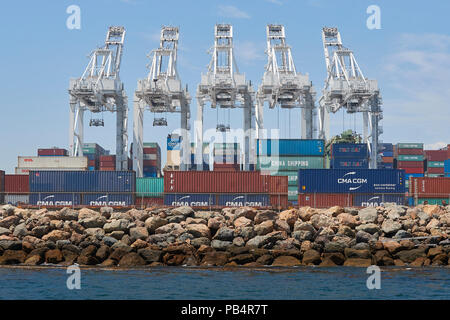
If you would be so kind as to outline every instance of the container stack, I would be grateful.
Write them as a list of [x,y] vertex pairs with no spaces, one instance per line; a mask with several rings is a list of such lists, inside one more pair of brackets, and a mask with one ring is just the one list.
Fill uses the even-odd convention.
[[448,205],[450,202],[450,178],[443,177],[437,178],[424,177],[418,178],[412,177],[409,186],[409,193],[412,200],[410,204],[414,205],[423,204],[429,204]]
[[30,171],[35,170],[66,170],[73,171],[71,170],[82,171],[87,170],[88,166],[88,162],[87,157],[50,156],[39,157],[31,156],[18,156],[18,165],[15,169],[15,174],[23,174],[28,175]]
[[382,143],[381,145],[380,143],[379,161],[377,165],[378,169],[394,169],[394,147],[392,143]]
[[450,177],[450,158],[444,161],[444,173],[445,177]]
[[106,206],[117,207],[135,205],[134,197],[136,189],[136,177],[135,172],[131,171],[31,171],[29,177],[29,188],[30,190],[29,203],[33,205],[46,206],[71,206],[82,205],[98,207]]
[[427,177],[444,177],[445,173],[444,162],[447,158],[447,149],[442,150],[424,150],[425,160],[425,171]]
[[213,170],[219,172],[235,172],[240,171],[241,155],[240,147],[239,143],[214,143],[213,156],[214,157]]
[[163,199],[164,183],[164,178],[154,177],[147,177],[145,178],[136,178],[136,205],[142,207],[147,207],[157,205],[164,205]]
[[319,208],[338,206],[346,207],[351,206],[361,207],[378,206],[388,203],[405,204],[405,198],[404,171],[391,169],[316,169],[314,170],[299,170],[298,177],[299,192],[298,199],[298,205]]
[[104,155],[108,155],[110,153],[109,152],[96,143],[84,143],[83,146],[83,155],[87,157],[88,159],[88,170],[92,171],[95,170],[99,170],[100,164],[100,157]]
[[4,203],[4,180],[5,172],[1,170],[0,171],[0,203]]
[[99,158],[99,170],[102,171],[115,171],[116,169],[116,156],[114,155],[101,155]]
[[41,157],[44,156],[68,156],[68,152],[66,149],[56,148],[58,147],[54,147],[52,148],[42,148],[38,149],[37,155]]
[[179,168],[181,161],[181,154],[180,156],[181,148],[181,138],[179,135],[175,134],[169,134],[167,138],[167,160],[165,168],[165,170],[179,170]]
[[4,202],[15,205],[24,204],[29,204],[29,175],[9,174],[4,175]]
[[358,144],[340,143],[336,143],[331,145],[331,150],[330,169],[368,169],[369,163],[369,157],[367,144]]
[[161,168],[161,150],[159,144],[156,142],[143,142],[143,177],[150,177],[154,178],[160,176]]
[[[209,171],[210,169],[209,161],[209,156],[210,152],[209,143],[205,142],[204,144],[203,142],[202,153],[202,158],[201,171]],[[198,170],[196,162],[195,164],[196,152],[196,147],[194,143],[191,143],[191,156],[190,154],[191,160],[190,169],[188,170]]]
[[297,181],[299,169],[315,169],[324,168],[324,157],[325,151],[324,140],[318,139],[304,140],[306,139],[259,139],[257,142],[257,170],[259,170],[264,174],[275,176],[287,176],[289,185],[288,192],[288,201],[294,204],[297,202],[297,194],[298,188]]
[[423,143],[398,143],[395,149],[395,161],[397,169],[401,169],[405,171],[406,187],[407,189],[409,185],[409,179],[412,177],[424,177],[424,158]]
[[164,204],[171,206],[182,206],[201,207],[220,206],[233,207],[242,206],[265,207],[287,207],[288,198],[288,182],[286,177],[264,175],[256,171],[225,172],[209,171],[167,171],[164,176]]

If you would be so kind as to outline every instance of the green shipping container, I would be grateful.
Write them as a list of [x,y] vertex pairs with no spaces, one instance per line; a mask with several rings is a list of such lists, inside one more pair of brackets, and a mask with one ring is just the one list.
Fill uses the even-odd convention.
[[397,149],[423,149],[423,143],[398,143],[397,145]]
[[422,155],[398,155],[397,161],[422,161],[424,160],[424,156]]
[[307,157],[285,156],[272,156],[259,156],[257,159],[257,170],[268,171],[296,171],[300,169],[320,169],[324,168],[324,157]]
[[276,176],[287,176],[288,178],[288,185],[291,186],[298,186],[297,182],[298,180],[298,171],[274,171],[269,173],[271,174],[269,175]]
[[159,146],[157,142],[144,142],[143,145],[144,148],[159,148]]
[[83,152],[83,154],[96,154],[96,149],[94,148],[82,148]]
[[427,163],[427,167],[432,168],[443,168],[444,166],[444,162],[442,161],[428,161]]
[[440,177],[444,177],[446,175],[442,174],[433,174],[427,173],[426,176],[431,178],[435,177],[434,178]]
[[[448,205],[450,200],[450,196],[449,198],[419,198],[417,199],[418,204],[424,204],[425,200],[426,201],[431,205],[442,205],[443,201]],[[415,200],[416,202],[416,199],[414,199]]]
[[298,199],[298,187],[296,186],[289,186],[288,189],[288,201],[297,201]]
[[147,178],[137,178],[136,181],[136,196],[139,197],[163,197],[164,182],[164,178],[159,178],[149,177]]

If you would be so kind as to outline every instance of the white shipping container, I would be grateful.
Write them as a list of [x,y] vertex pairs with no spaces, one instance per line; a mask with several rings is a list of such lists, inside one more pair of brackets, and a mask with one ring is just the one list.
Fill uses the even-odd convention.
[[24,175],[28,175],[29,173],[29,171],[86,171],[87,169],[86,167],[80,168],[22,168],[16,167],[15,170],[15,174]]
[[29,203],[29,195],[17,194],[5,194],[5,203],[8,204],[16,205],[20,203],[27,204]]
[[33,156],[29,157],[23,156],[18,156],[18,168],[57,168],[56,170],[64,168],[82,168],[87,169],[88,165],[88,161],[87,157],[69,157],[65,156],[45,157],[37,157]]

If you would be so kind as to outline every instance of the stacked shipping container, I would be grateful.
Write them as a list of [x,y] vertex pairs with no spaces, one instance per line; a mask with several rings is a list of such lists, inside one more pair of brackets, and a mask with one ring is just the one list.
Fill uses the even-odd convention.
[[166,168],[170,170],[178,170],[181,162],[180,154],[181,150],[181,138],[179,135],[175,134],[169,134],[167,138],[167,157]]
[[395,149],[396,168],[401,169],[405,171],[406,186],[408,189],[409,181],[410,177],[424,177],[424,160],[423,143],[398,143]]
[[450,203],[450,178],[442,177],[435,178],[429,177],[422,177],[420,178],[411,178],[409,188],[409,192],[414,204],[420,204],[424,203],[446,205]]
[[192,171],[166,171],[164,177],[164,204],[172,206],[184,205],[205,207],[212,206],[246,206],[244,205],[264,207],[266,206],[283,207],[287,207],[288,180],[287,177],[276,177],[264,175],[259,172],[244,171],[240,172]]
[[100,157],[104,155],[108,155],[110,153],[104,149],[99,145],[96,143],[84,143],[83,146],[83,155],[87,157],[88,159],[88,170],[92,171],[95,170],[99,170],[100,162]]
[[239,143],[214,143],[213,152],[213,157],[214,161],[213,166],[213,170],[216,171],[234,172],[240,170],[241,156],[240,148]]
[[394,148],[393,144],[389,143],[382,143],[381,145],[380,143],[379,160],[380,160],[377,165],[378,169],[393,169],[394,167]]
[[51,148],[42,148],[38,149],[37,155],[40,156],[68,156],[68,152],[66,149],[56,148],[58,147],[55,147]]
[[444,164],[444,162],[447,158],[447,149],[443,149],[445,150],[426,150],[424,151],[425,159],[425,167],[426,175],[429,177],[443,177],[445,173]]
[[336,143],[331,145],[331,150],[330,169],[368,169],[368,156],[369,158],[367,144],[356,144],[340,143]]
[[88,161],[86,157],[72,157],[62,156],[40,157],[30,156],[32,157],[20,156],[18,158],[18,165],[15,170],[15,174],[23,174],[27,175],[32,170],[78,170],[80,171],[87,170],[88,166]]
[[288,200],[293,203],[297,202],[297,194],[298,186],[297,184],[298,170],[302,168],[313,169],[320,168],[324,168],[324,148],[325,150],[324,140],[318,139],[313,139],[309,140],[303,139],[259,139],[257,142],[257,170],[261,170],[262,173],[274,176],[288,176]]
[[4,202],[15,205],[22,204],[29,204],[29,194],[28,196],[29,188],[29,179],[28,175],[6,174],[4,181],[4,191],[5,193]]
[[404,205],[405,199],[404,170],[380,169],[318,169],[316,170],[299,170],[298,177],[299,192],[298,201],[299,206],[329,207],[337,205],[342,206],[376,206],[388,202],[393,202]]
[[136,205],[144,207],[155,205],[163,205],[163,200],[164,182],[163,178],[155,177],[149,177],[145,178],[136,178]]

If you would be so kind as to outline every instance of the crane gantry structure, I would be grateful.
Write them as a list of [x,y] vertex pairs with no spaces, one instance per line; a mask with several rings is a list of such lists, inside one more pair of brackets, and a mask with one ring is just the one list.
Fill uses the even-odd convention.
[[[107,33],[104,47],[95,49],[91,54],[89,63],[81,77],[74,79],[70,79],[69,89],[70,101],[69,151],[71,156],[83,156],[84,122],[84,112],[89,111],[94,114],[96,114],[108,111],[116,114],[117,119],[116,124],[116,166],[117,170],[128,170],[127,145],[128,141],[127,130],[128,111],[126,94],[124,90],[124,86],[120,79],[119,74],[125,36],[125,29],[121,26],[110,26]],[[91,119],[90,125],[97,126],[103,126],[103,119]]]
[[[321,98],[319,100],[319,138],[328,140],[330,138],[329,133],[329,113],[335,113],[343,107],[347,113],[362,113],[363,117],[363,141],[368,144],[370,152],[370,168],[377,169],[377,158],[379,139],[379,135],[383,132],[379,122],[382,118],[381,99],[381,95],[376,80],[370,80],[365,78],[354,56],[353,52],[343,46],[340,33],[337,28],[324,27],[322,30],[322,35],[327,71],[327,76]],[[371,131],[370,136],[368,133],[370,127]]]
[[[156,114],[165,113],[181,113],[181,159],[180,170],[185,171],[190,161],[190,146],[188,130],[190,130],[189,124],[190,112],[190,103],[191,99],[187,89],[183,87],[176,68],[177,62],[177,55],[179,35],[179,27],[163,26],[161,30],[160,39],[160,46],[148,55],[151,60],[150,71],[147,78],[138,80],[137,84],[137,88],[134,95],[134,118],[133,141],[133,167],[138,177],[143,177],[143,125],[144,111],[148,107],[150,111]],[[154,119],[153,126],[162,126],[167,125],[167,120],[163,118]]]
[[[202,163],[203,127],[203,116],[205,103],[209,101],[211,108],[222,108],[226,109],[243,108],[243,125],[244,135],[243,139],[244,163],[244,170],[249,170],[250,166],[250,162],[254,163],[254,159],[250,157],[250,152],[254,147],[252,143],[252,118],[254,118],[253,101],[254,92],[250,83],[246,81],[245,75],[240,73],[237,66],[234,55],[233,40],[233,27],[229,24],[215,24],[215,31],[214,46],[211,51],[212,57],[207,73],[201,75],[201,81],[197,88],[197,92],[196,96],[198,101],[197,118],[199,125],[196,129],[197,130],[196,153],[195,160],[198,169]],[[229,126],[217,124],[216,130],[223,132],[230,130]]]
[[286,43],[285,29],[283,25],[274,24],[270,24],[266,26],[267,40],[267,48],[266,52],[268,60],[262,80],[256,95],[256,134],[257,138],[262,138],[260,130],[264,128],[263,121],[263,111],[264,103],[268,102],[269,108],[273,109],[278,106],[285,109],[302,108],[301,131],[301,137],[304,139],[310,139],[314,138],[315,125],[315,93],[314,88],[307,74],[301,74],[296,71],[295,65],[292,56],[291,49]]

